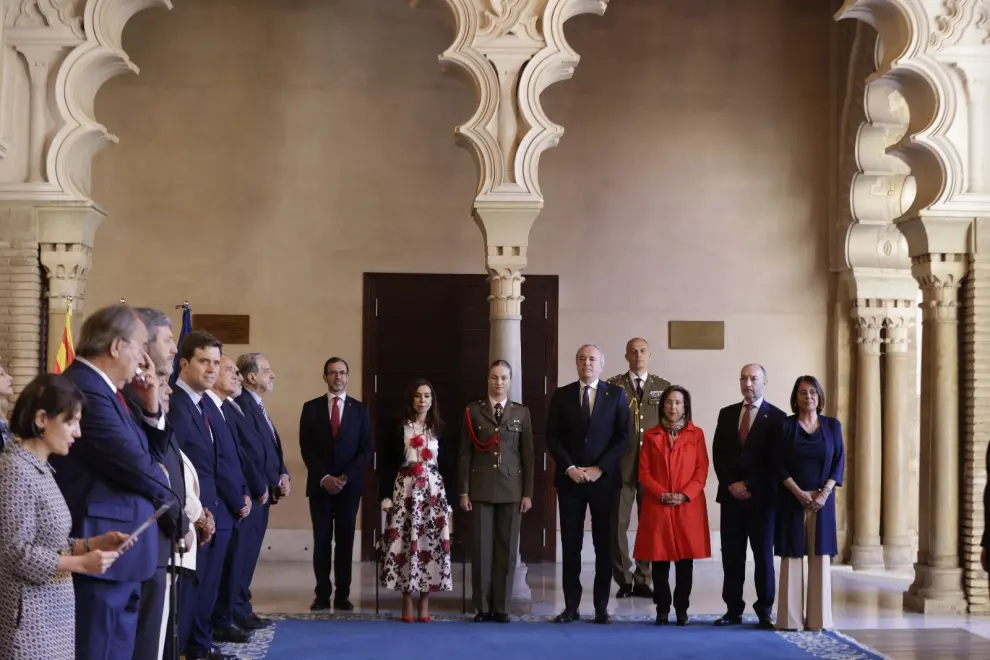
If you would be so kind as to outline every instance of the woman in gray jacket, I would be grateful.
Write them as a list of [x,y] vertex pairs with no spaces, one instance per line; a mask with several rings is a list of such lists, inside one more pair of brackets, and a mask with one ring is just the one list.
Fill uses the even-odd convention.
[[47,374],[38,377],[28,385],[18,400],[11,417],[11,430],[15,439],[6,446],[0,458],[0,625],[0,658],[7,660],[72,660],[75,652],[75,603],[71,573],[103,574],[123,550],[128,537],[120,532],[111,532],[88,539],[70,539],[71,516],[47,461],[51,454],[65,455],[80,433],[79,422],[84,402],[83,394],[63,376]]

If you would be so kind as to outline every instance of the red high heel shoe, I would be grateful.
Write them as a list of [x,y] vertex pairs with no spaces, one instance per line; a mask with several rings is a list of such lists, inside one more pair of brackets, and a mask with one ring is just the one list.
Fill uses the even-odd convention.
[[427,623],[431,622],[431,617],[429,616],[422,617],[422,616],[418,618],[418,621],[422,623]]
[[399,618],[402,622],[411,623],[415,621],[415,619],[411,617],[407,617],[403,616]]

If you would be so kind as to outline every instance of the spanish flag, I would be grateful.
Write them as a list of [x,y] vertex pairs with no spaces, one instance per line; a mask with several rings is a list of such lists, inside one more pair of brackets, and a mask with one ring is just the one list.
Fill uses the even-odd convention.
[[54,374],[61,374],[73,361],[75,357],[74,348],[71,330],[71,306],[66,310],[65,325],[61,342],[55,360],[53,371]]

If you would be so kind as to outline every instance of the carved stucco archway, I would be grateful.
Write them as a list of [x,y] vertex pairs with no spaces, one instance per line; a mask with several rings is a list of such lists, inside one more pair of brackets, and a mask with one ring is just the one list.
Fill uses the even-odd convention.
[[[958,281],[983,279],[982,254],[988,247],[982,220],[990,217],[990,185],[985,114],[990,10],[983,0],[847,0],[836,16],[868,22],[880,35],[882,47],[865,95],[867,112],[857,147],[858,174],[850,200],[851,215],[838,221],[832,235],[841,235],[843,280],[851,301],[880,300],[875,275],[895,271],[903,283],[906,249],[915,282],[920,280],[935,321],[944,313],[955,319]],[[22,340],[38,330],[41,311],[40,292],[43,267],[52,279],[52,313],[61,314],[59,296],[74,295],[81,314],[94,232],[105,215],[89,189],[92,156],[117,138],[93,116],[94,100],[103,83],[118,74],[139,71],[122,48],[121,36],[129,19],[144,8],[172,6],[169,0],[9,0],[1,5],[4,48],[16,48],[23,66],[21,91],[30,98],[25,144],[0,143],[0,211],[13,229],[1,238],[21,261],[6,268],[29,288],[0,292],[6,307],[19,312],[4,328],[0,347],[20,387],[38,371],[38,346]],[[455,132],[478,162],[479,180],[473,212],[485,238],[486,264],[492,283],[492,354],[511,358],[517,354],[518,318],[529,231],[544,202],[539,185],[539,158],[564,132],[543,113],[539,98],[545,87],[571,76],[579,58],[564,39],[563,24],[575,14],[605,12],[608,0],[443,0],[455,22],[456,39],[440,60],[467,72],[478,94],[479,110]],[[964,468],[973,474],[981,446],[975,432],[990,404],[965,395]],[[968,577],[975,575],[973,536],[981,505],[976,497],[977,481],[964,484],[963,514],[968,523],[963,561]],[[967,317],[964,355],[977,358],[977,316]],[[934,600],[955,578],[935,568]],[[952,398],[942,382],[929,384],[928,400]],[[937,423],[947,424],[952,418],[944,404],[936,411]],[[13,127],[0,125],[0,137],[11,136]],[[12,176],[4,167],[24,170],[24,177]],[[980,288],[966,290],[976,301]]]

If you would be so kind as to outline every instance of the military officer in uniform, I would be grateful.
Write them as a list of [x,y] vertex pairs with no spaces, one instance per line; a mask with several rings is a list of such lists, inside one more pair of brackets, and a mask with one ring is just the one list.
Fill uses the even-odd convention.
[[512,368],[505,360],[497,360],[489,368],[487,398],[467,405],[462,427],[458,466],[459,503],[462,509],[473,513],[472,590],[477,622],[492,621],[507,623],[509,619],[507,608],[518,551],[521,515],[532,507],[534,480],[533,438],[531,420],[528,407],[507,400]]
[[648,344],[643,338],[633,338],[627,342],[625,356],[629,365],[629,371],[611,378],[607,383],[624,388],[629,401],[631,424],[629,445],[621,463],[621,475],[622,483],[617,505],[617,531],[613,545],[613,577],[618,586],[616,598],[627,598],[633,596],[652,598],[651,577],[651,566],[649,561],[636,561],[634,571],[629,551],[628,533],[633,502],[637,503],[637,510],[641,513],[644,491],[639,482],[639,459],[644,432],[658,425],[662,414],[660,395],[671,383],[655,374],[648,373],[648,365],[651,355]]

